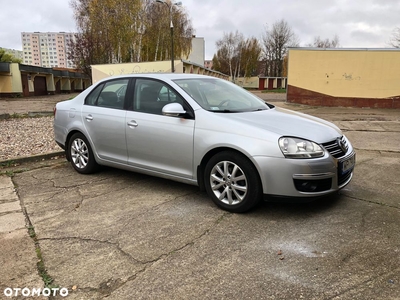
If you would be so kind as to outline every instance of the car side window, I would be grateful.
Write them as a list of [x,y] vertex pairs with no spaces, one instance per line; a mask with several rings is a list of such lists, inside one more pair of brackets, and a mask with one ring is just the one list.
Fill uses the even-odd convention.
[[90,105],[92,106],[96,105],[98,97],[100,93],[104,86],[104,84],[101,84],[98,86],[86,97],[85,102],[86,105]]
[[100,85],[93,90],[88,96],[85,100],[85,104],[90,105],[109,108],[119,109],[123,109],[124,107],[125,96],[129,79],[119,79],[117,80],[111,80],[105,83]]
[[162,115],[162,108],[166,105],[170,103],[179,103],[184,106],[184,101],[182,97],[178,94],[170,87],[166,84],[162,82],[154,80],[148,79],[136,79],[135,85],[134,110],[141,112]]

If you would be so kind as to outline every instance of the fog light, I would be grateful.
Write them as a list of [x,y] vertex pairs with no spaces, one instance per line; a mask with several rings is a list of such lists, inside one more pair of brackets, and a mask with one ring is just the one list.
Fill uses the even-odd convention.
[[315,183],[309,182],[303,182],[301,185],[302,190],[306,191],[311,192],[315,191],[317,189],[317,185]]
[[331,189],[332,181],[331,177],[326,179],[314,180],[310,180],[294,179],[294,184],[297,190],[301,192],[305,192],[309,193],[326,191]]

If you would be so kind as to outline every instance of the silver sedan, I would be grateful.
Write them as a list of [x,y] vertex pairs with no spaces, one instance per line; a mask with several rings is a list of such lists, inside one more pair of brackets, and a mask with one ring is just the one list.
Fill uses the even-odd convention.
[[271,199],[275,196],[302,198],[312,198],[335,192],[347,185],[352,178],[355,164],[355,152],[350,142],[334,124],[315,117],[275,107],[266,103],[251,93],[225,80],[207,76],[186,74],[136,74],[106,78],[90,87],[73,99],[58,103],[55,108],[54,129],[56,142],[66,151],[66,156],[76,171],[85,174],[94,172],[101,165],[124,169],[196,185],[205,190],[217,206],[230,212],[244,212],[254,207],[262,198]]

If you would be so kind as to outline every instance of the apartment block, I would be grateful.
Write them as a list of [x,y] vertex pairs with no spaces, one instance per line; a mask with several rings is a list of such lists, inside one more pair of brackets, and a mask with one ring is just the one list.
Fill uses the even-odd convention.
[[44,67],[74,68],[75,67],[72,61],[68,59],[69,45],[71,40],[74,40],[74,33],[56,32],[22,32],[21,35],[23,58],[23,64]]

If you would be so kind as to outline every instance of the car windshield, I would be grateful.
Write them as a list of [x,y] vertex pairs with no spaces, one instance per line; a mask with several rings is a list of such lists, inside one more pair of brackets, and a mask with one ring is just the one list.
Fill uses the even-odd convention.
[[178,79],[173,81],[177,84],[187,93],[203,108],[209,111],[222,113],[237,112],[244,112],[265,110],[269,109],[268,105],[262,100],[251,93],[236,85],[225,80],[214,78],[193,78],[189,79]]

